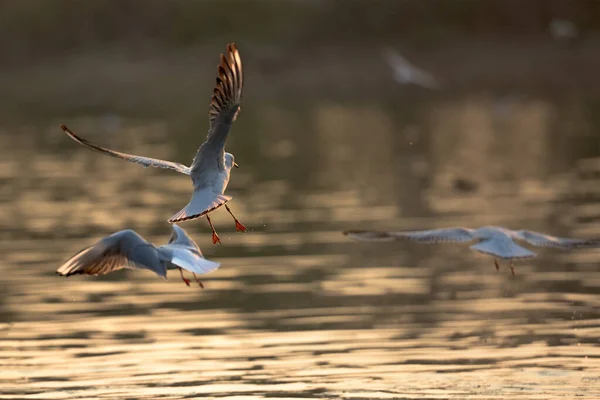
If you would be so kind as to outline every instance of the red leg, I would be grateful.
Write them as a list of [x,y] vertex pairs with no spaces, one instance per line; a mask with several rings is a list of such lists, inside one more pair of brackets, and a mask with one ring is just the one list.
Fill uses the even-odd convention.
[[510,267],[512,275],[514,276],[516,275],[515,272],[513,265],[513,263],[511,259],[510,266],[508,267]]
[[499,265],[496,259],[494,259],[494,262],[496,270],[499,271],[500,267],[499,269]]
[[238,219],[234,216],[229,207],[228,207],[226,203],[225,206],[226,209],[234,219],[234,220],[236,224],[236,231],[239,231],[244,232],[248,229],[241,223],[240,223]]
[[189,287],[190,285],[190,280],[186,278],[183,276],[183,272],[181,268],[178,268],[180,272],[181,277],[185,284]]
[[204,286],[201,280],[200,281],[194,272],[193,274],[194,278],[198,284],[203,290],[204,288]]
[[212,230],[212,240],[214,245],[218,243],[221,243],[219,236],[218,236],[210,218],[208,214],[207,213],[206,217],[209,224]]

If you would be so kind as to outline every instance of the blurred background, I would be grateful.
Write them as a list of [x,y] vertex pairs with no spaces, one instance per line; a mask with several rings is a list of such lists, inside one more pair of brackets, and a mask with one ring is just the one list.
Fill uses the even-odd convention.
[[[0,0],[0,315],[0,398],[354,398],[557,398],[572,395],[600,398],[599,251],[564,252],[540,249],[540,258],[518,264],[514,278],[506,266],[496,273],[492,259],[456,246],[354,243],[340,233],[347,229],[417,229],[494,224],[574,237],[600,237],[600,2],[582,0],[388,1],[282,0],[196,1]],[[243,106],[226,145],[240,166],[230,180],[231,209],[250,230],[241,235],[224,209],[210,214],[224,244],[213,247],[205,218],[183,224],[208,257],[222,262],[222,268],[205,278],[206,290],[184,285],[175,271],[166,282],[147,272],[121,271],[107,276],[59,278],[55,269],[80,249],[117,230],[131,228],[156,244],[166,243],[172,230],[165,220],[188,202],[192,182],[173,171],[144,168],[88,151],[72,141],[57,127],[61,122],[88,140],[117,150],[189,164],[208,129],[208,107],[219,56],[231,40],[239,47],[245,74]],[[437,89],[398,82],[386,56],[391,49],[436,78]]]

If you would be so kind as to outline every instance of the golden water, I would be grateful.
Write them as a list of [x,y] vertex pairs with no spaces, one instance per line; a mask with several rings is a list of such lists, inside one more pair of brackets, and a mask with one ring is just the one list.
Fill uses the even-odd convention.
[[477,97],[456,102],[440,100],[411,125],[399,120],[395,111],[372,105],[318,104],[302,111],[267,104],[240,115],[227,146],[241,167],[233,172],[229,190],[232,210],[249,229],[246,234],[235,233],[233,221],[224,210],[215,211],[213,220],[224,243],[213,248],[205,219],[183,224],[210,259],[221,261],[222,267],[205,278],[206,290],[185,286],[174,272],[166,282],[144,271],[122,271],[103,277],[57,277],[54,270],[75,251],[116,230],[131,228],[156,243],[165,243],[171,231],[165,219],[188,202],[190,179],[170,171],[148,169],[96,154],[71,143],[56,126],[60,121],[88,139],[124,151],[188,162],[204,135],[204,123],[192,131],[179,131],[168,123],[112,117],[68,118],[37,126],[4,128],[0,137],[1,223],[0,260],[0,399],[62,399],[85,398],[144,399],[220,398],[427,399],[521,399],[600,398],[600,279],[598,272],[599,251],[562,252],[539,249],[540,258],[518,264],[514,278],[506,266],[496,273],[492,259],[452,245],[374,244],[353,242],[340,233],[346,229],[407,229],[494,224],[580,237],[600,236],[597,172],[600,160],[577,155],[576,138],[565,147],[558,146],[552,105],[539,101],[509,100],[500,114],[490,99]]

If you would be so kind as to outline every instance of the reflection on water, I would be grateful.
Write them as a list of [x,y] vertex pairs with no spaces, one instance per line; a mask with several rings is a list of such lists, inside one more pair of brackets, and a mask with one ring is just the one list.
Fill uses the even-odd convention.
[[527,228],[565,236],[600,236],[598,193],[600,158],[579,159],[582,130],[594,121],[571,119],[570,141],[561,139],[565,132],[555,127],[556,116],[569,111],[539,99],[507,98],[500,105],[492,99],[466,96],[456,100],[433,98],[410,118],[386,104],[313,103],[311,107],[266,104],[243,110],[227,146],[241,166],[233,172],[229,190],[233,210],[250,231],[238,234],[227,212],[214,212],[214,222],[224,243],[213,248],[205,219],[183,224],[211,259],[222,261],[222,268],[205,278],[206,289],[186,288],[175,273],[167,283],[146,272],[123,271],[104,277],[58,278],[53,272],[69,255],[110,232],[130,227],[154,242],[170,232],[166,219],[189,201],[190,179],[170,171],[147,169],[89,152],[68,140],[56,125],[61,121],[89,140],[121,150],[188,163],[204,135],[205,121],[187,130],[172,122],[129,119],[113,115],[50,121],[39,127],[5,128],[0,136],[1,232],[0,351],[0,398],[195,398],[209,396],[235,398],[528,398],[550,399],[577,394],[591,399],[600,396],[599,309],[600,279],[597,274],[600,251],[562,252],[541,250],[539,259],[518,264],[516,278],[506,269],[497,274],[489,258],[456,247],[354,243],[339,233],[347,228],[398,229],[494,224]]

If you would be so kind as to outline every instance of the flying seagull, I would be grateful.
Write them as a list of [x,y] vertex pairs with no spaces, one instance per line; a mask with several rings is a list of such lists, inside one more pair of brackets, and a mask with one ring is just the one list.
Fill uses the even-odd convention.
[[554,39],[558,41],[562,41],[566,43],[571,42],[575,40],[579,34],[579,31],[576,25],[572,21],[565,19],[554,19],[549,23],[549,28],[550,32]]
[[240,108],[243,83],[242,64],[240,56],[235,44],[231,43],[227,47],[227,56],[221,54],[217,77],[210,104],[209,117],[209,131],[206,141],[199,147],[190,167],[179,163],[123,153],[104,148],[79,137],[64,125],[60,125],[64,132],[75,141],[92,150],[117,158],[140,164],[145,167],[150,166],[171,169],[191,177],[193,184],[193,191],[191,199],[187,206],[172,216],[168,221],[172,224],[205,216],[212,230],[213,244],[221,243],[209,216],[211,212],[224,205],[226,209],[234,219],[237,231],[245,232],[246,228],[233,214],[227,204],[233,197],[223,194],[230,179],[230,174],[232,167],[238,167],[232,154],[224,151],[226,140],[232,125],[238,115]]
[[567,250],[578,248],[600,248],[600,240],[590,239],[581,239],[561,238],[526,230],[510,230],[505,228],[493,226],[487,226],[476,229],[465,228],[461,227],[429,230],[394,232],[378,231],[346,231],[344,234],[361,241],[392,241],[405,239],[422,243],[460,243],[477,242],[469,247],[476,251],[493,256],[496,270],[500,270],[497,259],[510,260],[510,269],[514,276],[513,260],[536,258],[536,253],[518,245],[515,241],[522,241],[534,246],[545,247],[552,247]]
[[69,276],[78,274],[93,275],[102,275],[125,268],[134,269],[146,269],[152,271],[162,278],[167,279],[167,270],[179,269],[181,277],[186,285],[190,287],[190,280],[184,277],[182,269],[190,271],[201,288],[205,287],[195,274],[206,274],[219,268],[220,263],[205,259],[196,243],[189,237],[184,229],[176,225],[172,225],[173,231],[168,244],[156,247],[132,230],[122,230],[100,240],[93,245],[85,248],[73,256],[56,271],[58,275]]
[[405,58],[396,51],[390,48],[384,49],[384,56],[388,64],[391,68],[393,72],[394,78],[399,84],[415,84],[430,89],[439,89],[439,85],[436,79],[432,75],[421,69],[413,65]]

